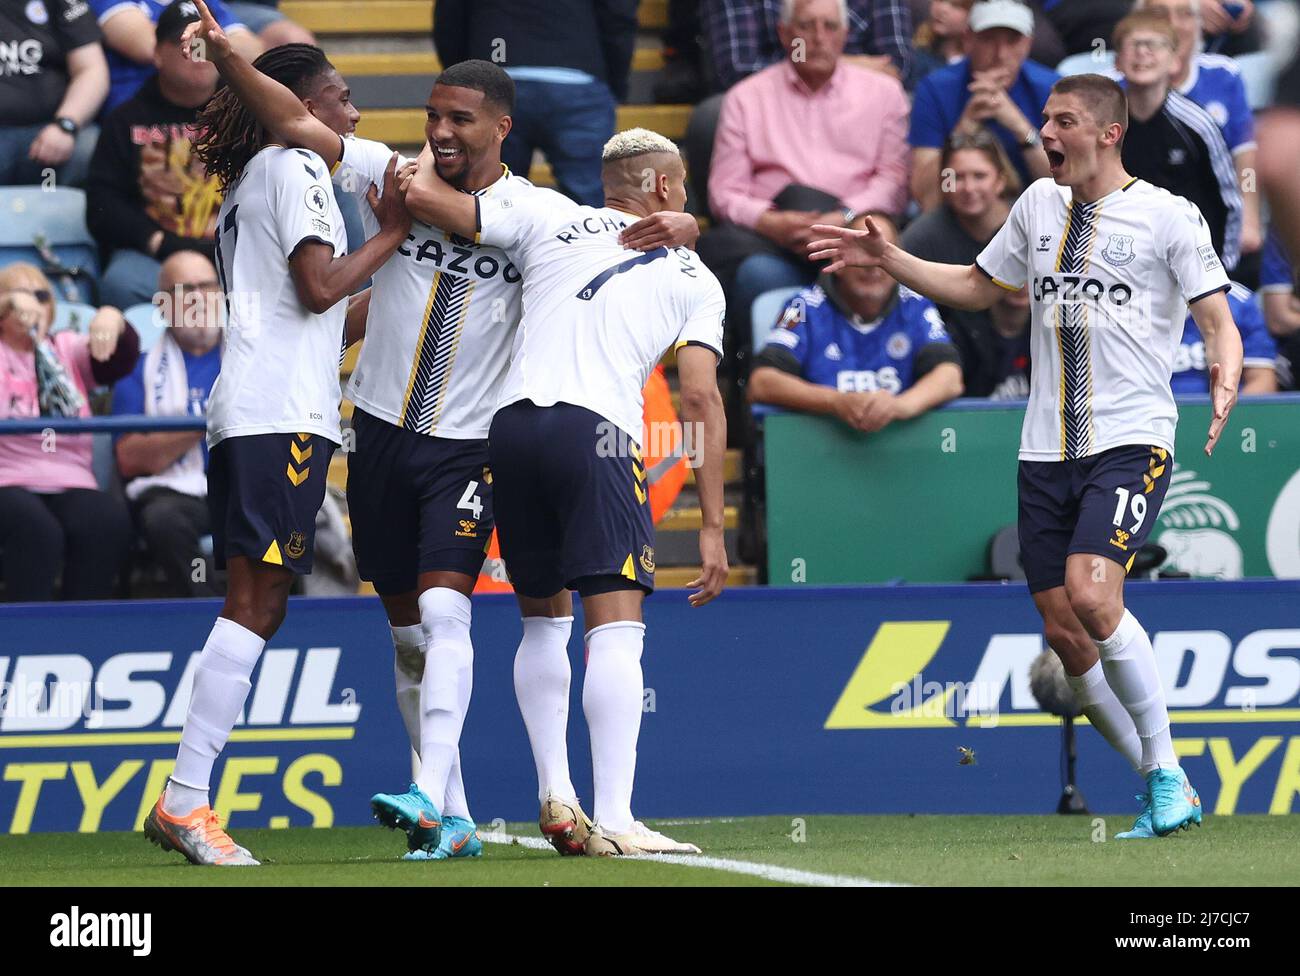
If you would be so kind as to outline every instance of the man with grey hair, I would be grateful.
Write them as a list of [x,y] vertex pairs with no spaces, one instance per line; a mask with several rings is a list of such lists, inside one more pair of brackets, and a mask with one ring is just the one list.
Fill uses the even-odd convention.
[[700,254],[727,291],[732,327],[728,346],[741,358],[748,345],[750,307],[761,293],[777,288],[810,285],[818,272],[804,252],[814,223],[850,224],[858,212],[901,213],[906,206],[908,154],[906,135],[909,107],[905,91],[895,77],[851,63],[844,55],[849,26],[841,0],[792,0],[776,28],[787,57],[740,82],[727,93],[721,110],[708,177],[710,207],[718,223],[700,239]]
[[[643,386],[652,368],[670,346],[676,349],[687,454],[696,466],[703,520],[700,536],[701,571],[688,602],[699,607],[720,594],[728,571],[723,529],[723,462],[727,430],[716,379],[725,307],[721,287],[692,251],[681,247],[634,253],[619,243],[620,230],[636,219],[685,206],[685,168],[674,143],[655,133],[637,128],[614,136],[603,149],[602,170],[606,207],[583,207],[552,191],[540,190],[505,201],[460,193],[438,179],[427,150],[403,188],[410,212],[444,231],[503,249],[523,274],[524,308],[511,362],[488,437],[500,547],[516,593],[546,617],[558,617],[567,610],[570,589],[582,595],[586,627],[587,668],[582,699],[592,741],[596,824],[588,824],[579,811],[550,838],[561,853],[613,855],[699,851],[694,845],[676,842],[633,819],[631,801],[642,704],[643,599],[654,586],[654,536],[641,451]],[[525,662],[531,677],[521,682],[516,660],[516,688],[538,769],[540,794],[573,797],[567,759],[568,657],[561,646],[544,661]]]

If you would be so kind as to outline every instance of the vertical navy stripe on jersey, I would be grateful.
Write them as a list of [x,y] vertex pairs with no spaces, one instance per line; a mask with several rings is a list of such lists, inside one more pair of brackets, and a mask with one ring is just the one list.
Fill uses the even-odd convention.
[[592,299],[596,293],[610,278],[640,265],[649,263],[667,256],[669,252],[667,246],[662,246],[652,251],[644,253],[624,261],[602,272],[581,289],[576,296],[579,300],[588,301]]
[[430,432],[440,414],[447,386],[475,283],[474,279],[441,273],[437,277],[420,341],[420,345],[402,418],[402,427],[422,433]]
[[[1086,307],[1081,301],[1057,304],[1058,340],[1062,364],[1062,392],[1063,460],[1086,456],[1090,452],[1094,436],[1091,413],[1092,386],[1091,345],[1088,333],[1088,319]],[[1071,207],[1068,229],[1057,261],[1057,270],[1063,274],[1082,275],[1088,267],[1101,208],[1099,202],[1085,204],[1074,202]]]

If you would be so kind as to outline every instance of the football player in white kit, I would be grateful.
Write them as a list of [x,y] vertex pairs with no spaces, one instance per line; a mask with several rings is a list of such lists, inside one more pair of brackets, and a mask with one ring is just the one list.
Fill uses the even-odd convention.
[[820,226],[826,237],[809,245],[811,259],[831,259],[830,271],[847,264],[883,267],[902,283],[940,302],[967,309],[987,309],[1003,290],[1031,285],[1033,372],[1019,455],[1019,527],[1021,558],[1049,645],[1059,654],[1083,714],[1148,782],[1137,823],[1120,837],[1161,837],[1202,819],[1201,803],[1174,754],[1162,685],[1147,632],[1123,603],[1124,576],[1154,523],[1171,477],[1177,411],[1169,381],[1188,306],[1205,340],[1213,410],[1205,451],[1211,453],[1235,404],[1242,365],[1242,343],[1227,302],[1229,282],[1199,210],[1187,201],[1126,174],[1119,154],[1128,119],[1124,93],[1114,81],[1099,75],[1079,75],[1058,81],[1045,107],[1042,137],[1053,175],[1032,184],[1016,202],[1006,223],[971,266],[925,262],[884,241],[878,232]]
[[[632,253],[619,242],[622,229],[644,215],[685,206],[685,168],[674,143],[657,134],[637,128],[617,135],[605,146],[602,170],[607,206],[583,207],[552,191],[538,190],[509,199],[465,196],[438,178],[427,151],[406,190],[410,212],[453,233],[504,249],[523,274],[523,316],[489,439],[501,549],[526,622],[554,620],[575,588],[583,598],[588,663],[581,697],[592,740],[596,824],[574,821],[560,837],[560,851],[601,855],[699,851],[645,827],[632,816],[631,803],[642,703],[643,597],[654,589],[654,538],[639,444],[642,433],[642,388],[651,369],[670,346],[676,346],[684,422],[700,432],[693,442],[704,525],[699,536],[702,568],[690,604],[700,607],[721,592],[728,568],[723,536],[722,461],[727,430],[715,373],[721,347],[725,302],[717,280],[690,249],[679,247]],[[527,663],[533,680],[515,681],[544,795],[572,795],[567,753],[569,666],[562,644]]]
[[[196,152],[224,190],[216,243],[216,264],[228,305],[222,365],[208,404],[209,494],[216,565],[229,571],[226,601],[200,655],[174,773],[143,826],[147,838],[197,864],[235,866],[259,863],[223,830],[208,801],[210,773],[248,697],[250,676],[266,643],[282,623],[294,575],[311,571],[316,515],[324,495],[329,459],[340,441],[338,367],[343,341],[346,296],[366,282],[405,239],[411,222],[395,188],[393,156],[383,178],[388,191],[381,200],[370,191],[379,231],[355,253],[347,254],[343,223],[330,187],[328,167],[317,153],[292,143],[275,142],[228,90],[218,92],[201,112]],[[258,59],[257,67],[292,90],[307,91],[331,67],[319,50],[302,45],[272,49]]]
[[[458,743],[472,688],[471,599],[493,526],[493,490],[486,438],[520,315],[521,274],[504,253],[417,222],[398,252],[377,272],[367,297],[371,324],[346,394],[354,403],[355,449],[348,455],[348,501],[359,574],[374,584],[390,620],[398,704],[418,766],[414,783],[406,793],[378,794],[371,803],[379,820],[407,832],[410,859],[470,857],[482,852],[463,786]],[[487,198],[506,198],[535,189],[500,163],[500,145],[509,131],[514,83],[501,67],[484,61],[466,61],[448,68],[436,80],[427,103],[426,137],[441,177],[462,191]],[[392,152],[380,142],[350,137],[361,114],[350,103],[346,83],[335,71],[329,84],[304,101],[230,52],[219,27],[204,12],[191,34],[204,36],[223,76],[263,125],[335,162],[334,185],[344,192],[361,193],[383,172]],[[526,623],[519,653],[526,681],[529,660],[567,642],[573,613],[566,592],[553,617]],[[633,246],[647,248],[692,242],[699,233],[694,217],[664,212],[629,228]],[[542,801],[541,827],[551,839],[585,816],[573,795]],[[363,207],[367,236],[378,229]]]

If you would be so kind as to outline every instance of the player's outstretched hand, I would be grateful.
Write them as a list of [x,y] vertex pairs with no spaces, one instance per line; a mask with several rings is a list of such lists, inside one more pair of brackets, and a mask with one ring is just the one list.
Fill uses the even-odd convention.
[[697,590],[689,596],[689,602],[692,607],[702,606],[717,597],[723,590],[729,570],[723,529],[706,529],[700,531],[700,548],[702,567],[699,577],[687,584],[689,588]]
[[1205,447],[1206,456],[1211,455],[1225,427],[1230,413],[1237,401],[1238,393],[1235,385],[1223,382],[1221,364],[1215,363],[1210,366],[1210,384],[1213,414]]
[[692,248],[700,233],[699,225],[695,217],[689,214],[673,211],[662,211],[643,218],[624,228],[619,237],[620,243],[626,248],[647,252],[662,246],[673,247],[686,246]]
[[395,151],[388,162],[385,172],[383,193],[381,197],[372,183],[367,192],[367,200],[380,224],[381,232],[399,233],[403,236],[409,232],[412,220],[411,216],[406,207],[404,196],[397,177],[396,170],[398,155]]
[[183,56],[194,61],[216,61],[224,58],[232,51],[229,39],[202,0],[194,0],[201,18],[189,24],[184,30],[181,41]]
[[869,216],[863,230],[824,224],[814,224],[811,229],[816,237],[807,244],[808,256],[811,261],[827,260],[831,262],[824,270],[829,274],[848,266],[874,267],[880,264],[889,245]]

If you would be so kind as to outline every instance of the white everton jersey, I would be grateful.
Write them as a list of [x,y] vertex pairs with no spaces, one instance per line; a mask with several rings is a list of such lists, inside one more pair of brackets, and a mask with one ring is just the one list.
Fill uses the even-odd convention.
[[338,365],[343,336],[346,303],[341,302],[322,314],[313,314],[300,303],[289,268],[289,260],[300,245],[312,240],[331,245],[335,256],[347,253],[344,224],[331,189],[328,167],[314,151],[268,146],[254,156],[220,207],[216,239],[216,263],[228,310],[220,371],[208,403],[208,444],[213,446],[228,437],[267,433],[316,433],[340,444]]
[[1123,445],[1153,445],[1173,452],[1177,410],[1169,382],[1189,303],[1230,286],[1200,211],[1188,201],[1138,179],[1090,204],[1070,201],[1068,192],[1048,177],[1035,182],[1017,200],[1005,225],[977,258],[977,266],[996,283],[1013,291],[1029,283],[1032,298],[1031,387],[1019,454],[1021,460],[1045,461],[1084,458]]
[[[360,409],[387,422],[424,434],[453,439],[485,439],[508,364],[511,343],[520,318],[521,272],[501,250],[454,237],[415,221],[407,239],[374,275],[365,342],[345,393]],[[364,194],[371,183],[382,189],[384,172],[392,153],[386,145],[368,139],[345,138],[342,164],[335,173],[336,186],[357,195],[369,237],[378,229]],[[535,188],[503,167],[502,177],[476,194],[485,200],[506,200]]]
[[627,250],[618,241],[619,231],[637,219],[614,209],[580,206],[554,191],[536,189],[513,198],[480,198],[480,240],[507,250],[523,272],[523,318],[515,341],[510,368],[500,399],[500,406],[527,399],[543,407],[563,402],[588,408],[610,421],[640,444],[643,434],[642,391],[651,370],[670,346],[699,343],[721,356],[725,302],[719,282],[691,249],[662,247],[646,253]]

